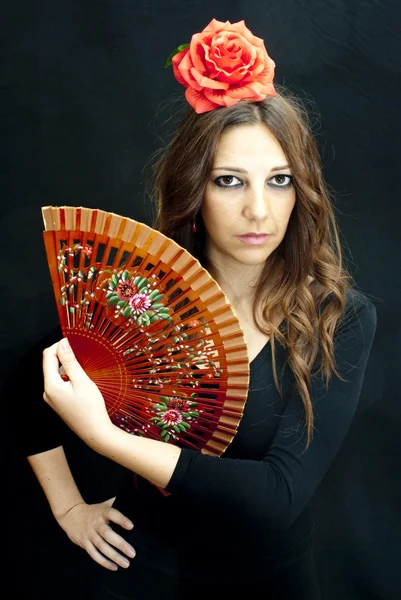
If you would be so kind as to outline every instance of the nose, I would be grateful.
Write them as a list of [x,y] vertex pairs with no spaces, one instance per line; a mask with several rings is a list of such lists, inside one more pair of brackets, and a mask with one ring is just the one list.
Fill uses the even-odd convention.
[[243,209],[243,213],[244,217],[251,221],[262,222],[270,216],[270,207],[268,193],[265,184],[261,185],[256,185],[249,187],[245,195]]

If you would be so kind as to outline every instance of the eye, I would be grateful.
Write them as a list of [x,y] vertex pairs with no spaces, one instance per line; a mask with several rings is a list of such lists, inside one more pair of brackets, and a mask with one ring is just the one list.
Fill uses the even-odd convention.
[[279,174],[272,177],[270,181],[275,180],[276,180],[276,183],[269,184],[274,187],[281,188],[287,188],[291,186],[292,185],[293,177],[290,175],[283,174]]
[[224,188],[231,187],[236,187],[240,185],[242,185],[242,183],[237,177],[229,175],[224,175],[226,176],[221,176],[215,179],[215,184],[220,187],[226,187]]

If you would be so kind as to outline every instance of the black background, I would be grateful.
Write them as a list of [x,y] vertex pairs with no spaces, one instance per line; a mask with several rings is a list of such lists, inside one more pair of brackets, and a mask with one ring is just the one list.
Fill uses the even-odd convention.
[[[86,0],[23,0],[2,3],[2,129],[1,242],[2,246],[1,309],[1,365],[3,381],[16,361],[58,321],[44,252],[40,206],[51,204],[81,205],[113,211],[151,224],[152,208],[145,194],[147,164],[169,131],[168,116],[184,105],[183,89],[164,65],[169,52],[206,26],[213,17],[233,22],[243,19],[256,36],[262,37],[276,65],[276,80],[307,100],[313,113],[326,180],[336,193],[334,203],[347,262],[360,289],[373,301],[377,309],[378,325],[358,412],[345,443],[314,498],[317,563],[323,599],[401,599],[401,495],[400,294],[400,175],[401,5],[395,0],[270,0],[226,1]],[[22,418],[17,397],[8,397],[12,415],[4,422],[6,462],[9,470],[4,519],[9,527],[5,548],[10,563],[5,575],[8,598],[84,598],[90,558],[70,542],[56,524],[26,460],[16,444],[14,432]],[[71,434],[66,450],[75,476],[87,502],[101,501],[114,494],[122,473],[118,466],[94,454]]]

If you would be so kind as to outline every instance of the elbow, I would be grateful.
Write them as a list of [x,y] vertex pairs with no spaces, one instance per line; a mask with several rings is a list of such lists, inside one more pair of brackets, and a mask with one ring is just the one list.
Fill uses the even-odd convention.
[[257,506],[254,506],[252,512],[260,524],[263,520],[265,526],[272,530],[281,531],[288,530],[297,520],[301,512],[297,502],[297,497],[294,491],[294,486],[290,485],[287,479],[279,469],[273,468],[270,464],[270,476],[273,472],[275,477],[267,477],[264,482],[257,495]]

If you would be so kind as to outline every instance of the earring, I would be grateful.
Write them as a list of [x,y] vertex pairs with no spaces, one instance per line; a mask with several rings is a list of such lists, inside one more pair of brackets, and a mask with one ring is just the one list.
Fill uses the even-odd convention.
[[191,227],[192,233],[196,233],[197,229],[195,219],[193,219],[192,225]]

